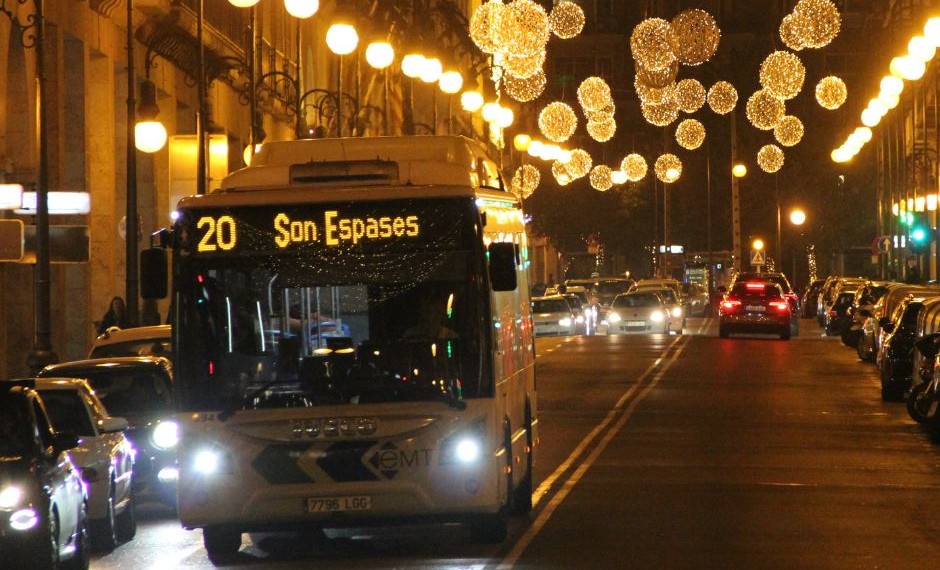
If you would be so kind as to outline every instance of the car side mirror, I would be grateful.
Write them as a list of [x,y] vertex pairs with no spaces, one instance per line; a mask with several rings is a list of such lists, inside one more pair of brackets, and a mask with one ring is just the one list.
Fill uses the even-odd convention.
[[167,297],[168,282],[167,255],[165,248],[151,247],[140,252],[140,285],[141,297],[145,299],[163,299]]
[[53,449],[53,455],[57,455],[62,452],[77,447],[79,443],[77,435],[71,432],[56,432],[53,437],[52,447]]
[[128,423],[126,419],[121,417],[105,417],[97,422],[99,433],[111,433],[122,432],[128,428]]
[[493,242],[488,247],[490,281],[494,291],[514,291],[517,287],[517,276],[516,271],[518,260],[518,250],[516,244],[505,242]]

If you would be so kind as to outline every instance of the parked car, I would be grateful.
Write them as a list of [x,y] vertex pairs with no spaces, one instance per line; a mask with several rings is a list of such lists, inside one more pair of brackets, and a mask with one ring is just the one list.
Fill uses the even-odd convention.
[[863,333],[864,322],[868,318],[864,315],[871,312],[875,304],[888,290],[890,284],[885,282],[870,282],[858,288],[852,306],[849,310],[851,320],[848,326],[841,335],[842,341],[845,345],[856,348]]
[[877,361],[880,369],[881,395],[883,401],[902,400],[911,385],[913,377],[913,355],[917,320],[923,307],[923,298],[910,296],[898,305],[892,318],[884,317],[881,326],[884,336]]
[[671,327],[672,316],[662,297],[653,291],[635,291],[619,295],[612,301],[610,311],[607,318],[608,325],[606,334],[651,333],[668,333]]
[[819,326],[825,328],[828,307],[831,306],[839,292],[843,288],[850,286],[854,290],[868,282],[868,278],[859,277],[829,276],[821,288],[817,300],[817,311],[816,316]]
[[160,357],[116,357],[69,362],[48,366],[39,373],[40,377],[62,377],[86,379],[108,411],[127,420],[128,428],[125,433],[137,451],[133,474],[134,493],[137,500],[156,499],[175,509],[178,472],[176,457],[176,446],[178,442],[178,424],[173,420],[172,371],[170,360]]
[[826,280],[824,279],[815,279],[806,288],[801,298],[801,316],[804,318],[811,318],[816,316],[817,312],[817,303],[820,290]]
[[584,330],[584,324],[579,324],[566,298],[560,295],[543,297],[532,298],[532,316],[535,336],[552,335],[572,335]]
[[768,281],[739,281],[729,291],[721,303],[719,319],[719,337],[728,338],[732,333],[753,332],[779,335],[782,340],[789,340],[791,336],[791,306],[779,284]]
[[40,393],[55,428],[79,436],[79,445],[70,451],[73,461],[77,464],[88,487],[88,512],[91,542],[97,551],[111,552],[118,543],[132,539],[136,533],[136,517],[133,490],[133,469],[136,451],[123,432],[129,427],[125,418],[110,416],[104,406],[85,380],[72,378],[38,378],[26,382]]
[[88,354],[88,359],[115,357],[146,356],[156,356],[171,357],[171,325],[155,325],[150,326],[133,327],[124,329],[114,328],[104,332],[96,338]]
[[79,470],[72,461],[69,451],[79,445],[76,435],[55,430],[40,395],[29,386],[5,382],[0,388],[0,530],[0,554],[3,568],[28,568],[86,570],[89,565],[89,548],[87,530],[87,489]]
[[841,336],[848,328],[851,324],[851,317],[850,310],[853,305],[856,294],[856,290],[852,289],[850,290],[844,290],[837,295],[832,305],[827,308],[825,334],[829,336]]

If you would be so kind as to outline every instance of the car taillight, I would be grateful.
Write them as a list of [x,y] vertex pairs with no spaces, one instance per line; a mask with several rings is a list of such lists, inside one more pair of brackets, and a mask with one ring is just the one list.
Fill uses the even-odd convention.
[[837,317],[838,315],[838,314],[837,310],[833,309],[830,309],[829,314],[830,317]]
[[737,299],[726,299],[721,302],[721,306],[724,310],[729,311],[733,310],[736,308],[741,306],[741,301]]
[[789,305],[787,301],[771,301],[767,304],[771,307],[779,311],[785,311],[789,309]]

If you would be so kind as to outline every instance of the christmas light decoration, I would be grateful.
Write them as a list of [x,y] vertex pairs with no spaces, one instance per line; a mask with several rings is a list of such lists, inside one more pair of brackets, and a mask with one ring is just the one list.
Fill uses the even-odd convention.
[[746,114],[749,121],[757,128],[763,130],[770,130],[776,127],[780,120],[785,114],[785,107],[784,103],[765,90],[762,89],[755,92],[748,100],[746,106]]
[[546,56],[546,51],[543,49],[531,56],[523,57],[518,57],[512,56],[506,57],[503,63],[506,73],[511,76],[524,79],[528,78],[542,70]]
[[787,115],[783,117],[774,129],[774,135],[777,141],[784,146],[791,147],[799,143],[804,135],[804,126],[801,120],[794,116]]
[[692,79],[682,79],[676,86],[674,99],[680,110],[689,113],[693,113],[699,110],[705,104],[706,96],[706,91],[699,81]]
[[611,90],[608,84],[602,78],[594,76],[586,79],[579,85],[577,93],[579,102],[584,109],[590,111],[596,111],[602,109],[612,102]]
[[527,198],[533,193],[540,183],[540,174],[538,169],[532,165],[527,164],[517,168],[511,181],[510,188],[511,192],[521,199]]
[[553,102],[543,108],[538,117],[538,125],[540,130],[545,137],[554,142],[563,142],[569,139],[574,133],[577,127],[577,116],[570,106],[562,102]]
[[616,122],[611,118],[611,120],[600,122],[589,121],[586,126],[589,135],[595,140],[599,142],[605,142],[611,139],[614,135],[616,131]]
[[642,155],[635,153],[631,153],[622,160],[620,168],[625,172],[629,181],[633,182],[637,182],[643,179],[647,175],[648,167],[646,160]]
[[795,35],[803,46],[811,48],[821,48],[826,46],[838,35],[841,25],[841,17],[837,7],[829,0],[800,0],[791,14],[795,17],[791,24]]
[[593,188],[600,191],[607,191],[613,186],[612,175],[612,171],[607,165],[598,165],[591,170],[589,178],[590,183]]
[[764,145],[758,152],[757,157],[757,163],[762,170],[768,173],[774,173],[780,170],[784,163],[784,153],[780,148],[772,144]]
[[670,100],[660,105],[650,105],[641,102],[641,113],[646,121],[655,126],[663,127],[669,125],[677,119],[679,111],[678,106],[674,101]]
[[470,19],[469,30],[470,36],[473,41],[482,52],[491,54],[497,51],[499,47],[496,41],[495,27],[505,7],[501,0],[493,0],[482,4],[475,10]]
[[784,51],[776,51],[767,56],[760,67],[759,76],[761,85],[771,94],[779,99],[784,100],[790,99],[798,95],[802,88],[805,78],[805,67],[795,54]]
[[507,94],[513,99],[519,102],[528,102],[533,100],[540,96],[545,88],[547,80],[543,70],[540,70],[529,78],[519,78],[508,75],[504,77],[504,84]]
[[531,0],[514,0],[506,5],[496,22],[495,31],[497,44],[506,54],[518,57],[525,57],[532,56],[545,47],[551,34],[548,17],[544,9],[538,4]]
[[591,111],[585,110],[584,114],[588,121],[597,122],[605,122],[614,119],[615,107],[612,101],[608,105],[601,109],[596,111]]
[[621,170],[612,171],[612,180],[613,184],[617,185],[621,185],[627,182],[628,180],[627,174]]
[[552,32],[558,37],[562,39],[569,39],[578,35],[583,29],[585,22],[585,16],[583,11],[579,5],[568,0],[564,0],[553,7],[549,15],[549,21]]
[[692,66],[701,64],[709,60],[717,51],[721,36],[720,31],[714,19],[708,12],[698,9],[690,9],[680,13],[669,22],[673,33],[670,37],[672,50],[676,57],[681,63]]
[[567,165],[557,160],[552,163],[551,170],[553,176],[558,183],[563,186],[571,182],[574,179],[568,171]]
[[694,150],[700,147],[705,140],[706,132],[704,126],[698,121],[694,119],[686,119],[678,124],[675,135],[676,140],[679,145],[688,150]]
[[737,91],[731,83],[724,81],[717,81],[709,90],[707,96],[707,102],[712,111],[718,114],[723,115],[729,113],[735,108],[738,97]]
[[815,97],[820,106],[829,110],[835,110],[841,107],[845,102],[847,98],[847,87],[843,80],[835,76],[828,76],[820,80],[815,89]]
[[635,89],[638,97],[642,103],[654,105],[660,105],[674,98],[676,86],[675,84],[670,84],[662,88],[651,87],[641,82],[639,76],[635,77]]
[[672,36],[673,32],[669,22],[660,18],[649,18],[640,22],[633,30],[630,40],[631,50],[634,60],[644,67],[652,71],[657,71],[667,68],[675,61],[676,57],[672,50],[673,41]]
[[646,86],[653,88],[663,88],[675,83],[679,69],[679,63],[677,59],[668,66],[658,71],[652,71],[639,64],[639,62],[635,62],[636,81],[643,83]]
[[570,159],[567,164],[567,170],[573,179],[581,178],[589,173],[593,165],[592,159],[589,153],[582,149],[572,149]]
[[779,28],[779,32],[781,39],[786,46],[794,51],[798,51],[806,47],[802,42],[802,35],[797,31],[806,25],[801,21],[801,17],[791,13],[784,17]]
[[670,153],[666,153],[659,156],[655,162],[654,169],[657,179],[665,183],[672,183],[680,178],[682,170],[682,161],[676,156]]

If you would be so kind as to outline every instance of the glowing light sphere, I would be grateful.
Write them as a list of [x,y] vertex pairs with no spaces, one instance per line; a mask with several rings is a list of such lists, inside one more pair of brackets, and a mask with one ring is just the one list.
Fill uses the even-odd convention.
[[803,34],[799,31],[806,26],[801,16],[791,13],[784,17],[779,28],[779,32],[782,42],[789,48],[795,51],[798,51],[808,46],[803,43]]
[[326,34],[326,42],[329,48],[334,54],[341,55],[347,55],[351,53],[356,49],[359,40],[358,35],[353,25],[344,23],[337,23],[330,26]]
[[478,48],[485,53],[493,54],[499,47],[496,40],[495,28],[505,8],[501,0],[493,0],[482,4],[475,10],[471,17],[469,25],[469,33],[471,38]]
[[779,99],[784,100],[790,99],[798,95],[802,88],[805,78],[805,68],[797,55],[784,51],[775,51],[766,57],[760,67],[759,75],[761,84],[766,90]]
[[891,74],[904,80],[915,81],[921,78],[927,69],[925,63],[910,56],[901,56],[893,58],[889,66]]
[[402,72],[405,76],[413,79],[420,77],[421,74],[424,67],[424,63],[426,59],[424,55],[416,53],[408,53],[402,59],[401,66]]
[[867,127],[858,127],[853,131],[853,135],[857,137],[863,143],[867,143],[871,141],[873,137],[873,133],[871,129]]
[[755,92],[748,100],[746,106],[746,114],[749,121],[757,128],[763,130],[770,130],[776,127],[776,126],[785,114],[785,107],[784,103],[765,90],[762,89]]
[[535,166],[526,164],[517,168],[512,178],[510,187],[512,192],[521,199],[529,197],[536,189],[540,182],[540,172]]
[[800,0],[792,12],[796,16],[795,31],[802,44],[811,48],[822,48],[832,42],[839,33],[841,25],[841,16],[835,4],[829,0]]
[[443,65],[439,58],[432,57],[424,59],[419,77],[424,83],[434,83],[439,80],[443,72]]
[[780,170],[784,163],[784,153],[780,148],[772,144],[764,145],[758,152],[757,157],[757,163],[762,170],[768,173],[774,173]]
[[702,123],[694,119],[686,119],[678,124],[675,135],[676,140],[679,145],[688,150],[694,150],[700,147],[705,140],[706,132]]
[[513,99],[519,102],[528,102],[533,100],[540,96],[546,87],[547,79],[543,70],[540,70],[529,78],[519,78],[508,75],[504,77],[504,84],[507,94]]
[[292,16],[301,19],[305,19],[313,16],[319,10],[319,0],[285,0],[284,5],[287,12]]
[[483,96],[479,91],[469,90],[462,93],[460,101],[461,103],[461,107],[466,111],[470,113],[475,113],[483,106],[484,102]]
[[688,9],[675,16],[670,23],[673,32],[670,37],[672,50],[679,62],[692,66],[699,65],[709,60],[717,51],[721,35],[720,31],[714,19],[708,12],[698,9]]
[[375,41],[369,43],[365,51],[366,59],[369,65],[376,69],[384,69],[391,65],[394,60],[395,51],[392,45],[386,41]]
[[681,175],[682,169],[682,161],[676,156],[670,153],[666,153],[659,156],[655,162],[654,169],[657,179],[665,183],[672,183],[678,180]]
[[894,109],[898,105],[900,100],[899,95],[881,92],[878,97],[887,110]]
[[600,110],[612,102],[611,90],[608,84],[602,78],[594,76],[586,78],[579,86],[577,92],[579,102],[585,110],[594,111]]
[[567,165],[557,160],[552,163],[551,167],[552,175],[559,184],[566,185],[574,179],[568,171]]
[[635,88],[637,95],[641,102],[654,105],[660,105],[673,99],[675,95],[676,84],[670,84],[662,88],[651,87],[641,82],[639,76],[636,76],[635,83]]
[[504,59],[504,68],[507,74],[519,78],[528,78],[542,70],[546,56],[546,52],[544,49],[531,56],[522,57],[510,56]]
[[585,22],[585,14],[579,5],[568,0],[564,0],[553,7],[549,15],[549,23],[551,31],[558,37],[562,39],[569,39],[578,35],[583,29]]
[[676,41],[672,38],[673,32],[669,22],[660,18],[649,18],[640,22],[633,30],[630,40],[631,51],[635,61],[644,67],[652,71],[657,71],[667,68],[677,59],[671,47]]
[[514,0],[505,6],[495,25],[496,42],[500,49],[509,55],[517,57],[525,57],[534,55],[545,47],[550,37],[551,33],[548,16],[543,8],[533,0]]
[[847,98],[847,86],[841,78],[834,76],[827,76],[820,80],[815,89],[815,96],[819,105],[828,110],[835,110],[841,107],[845,102]]
[[616,124],[615,120],[611,118],[610,120],[601,122],[589,121],[586,126],[589,135],[593,139],[599,142],[605,142],[611,139],[614,135],[616,131]]
[[774,130],[774,135],[777,141],[782,145],[788,147],[794,146],[800,142],[804,134],[804,126],[802,122],[798,117],[788,115],[783,117]]
[[459,71],[450,70],[442,73],[439,79],[439,86],[443,93],[451,95],[455,94],[460,91],[463,85],[463,78]]
[[627,175],[624,171],[620,170],[616,170],[612,172],[612,182],[616,185],[620,185],[625,184],[629,180]]
[[523,152],[527,151],[532,142],[532,138],[527,134],[521,133],[516,135],[513,139],[513,144],[514,148],[518,151]]
[[882,92],[891,95],[899,95],[903,92],[904,86],[903,80],[892,75],[884,76],[880,83],[880,88]]
[[705,104],[706,98],[706,91],[700,82],[695,79],[684,79],[676,84],[674,99],[680,110],[689,113],[693,113],[699,110]]
[[498,118],[501,107],[498,103],[494,102],[488,102],[483,105],[481,113],[483,120],[489,123],[495,122]]
[[584,111],[584,115],[589,121],[598,122],[604,122],[614,119],[615,107],[612,101],[611,103],[606,106],[602,109],[595,111]]
[[934,57],[936,50],[936,46],[924,36],[913,36],[908,44],[908,55],[916,59],[925,63],[929,62]]
[[668,66],[660,70],[652,71],[643,66],[637,62],[635,63],[636,81],[643,83],[646,86],[653,88],[663,88],[675,83],[679,69],[679,62],[677,60]]
[[577,126],[577,117],[573,109],[568,105],[562,102],[552,102],[542,109],[538,117],[538,125],[540,130],[545,137],[554,142],[563,142],[569,139],[575,133]]
[[161,122],[154,120],[139,121],[135,125],[135,147],[142,152],[149,153],[154,153],[162,149],[166,144],[168,137],[166,129]]
[[607,165],[597,165],[590,171],[589,180],[592,187],[599,191],[607,191],[613,186],[612,175],[612,170]]
[[807,218],[806,214],[803,210],[799,209],[795,209],[790,212],[789,218],[791,223],[796,226],[800,226],[805,222]]
[[246,8],[251,7],[257,4],[261,0],[229,0],[229,3],[236,7],[241,8]]
[[642,155],[635,153],[631,153],[622,160],[620,167],[621,171],[625,172],[629,181],[633,182],[637,182],[643,179],[646,175],[648,171],[648,166],[646,160]]
[[667,101],[660,105],[649,105],[641,102],[641,113],[646,121],[653,125],[662,127],[667,126],[677,120],[679,111],[678,106],[674,101]]
[[717,81],[709,90],[707,96],[707,102],[712,111],[720,115],[724,115],[729,113],[734,110],[738,99],[738,95],[737,91],[732,84],[726,81]]
[[593,165],[592,159],[589,153],[582,149],[572,149],[570,159],[567,164],[567,170],[573,179],[581,178],[589,173]]
[[867,108],[861,112],[861,120],[862,124],[869,128],[873,128],[877,126],[880,122],[882,115],[881,115],[869,108]]

